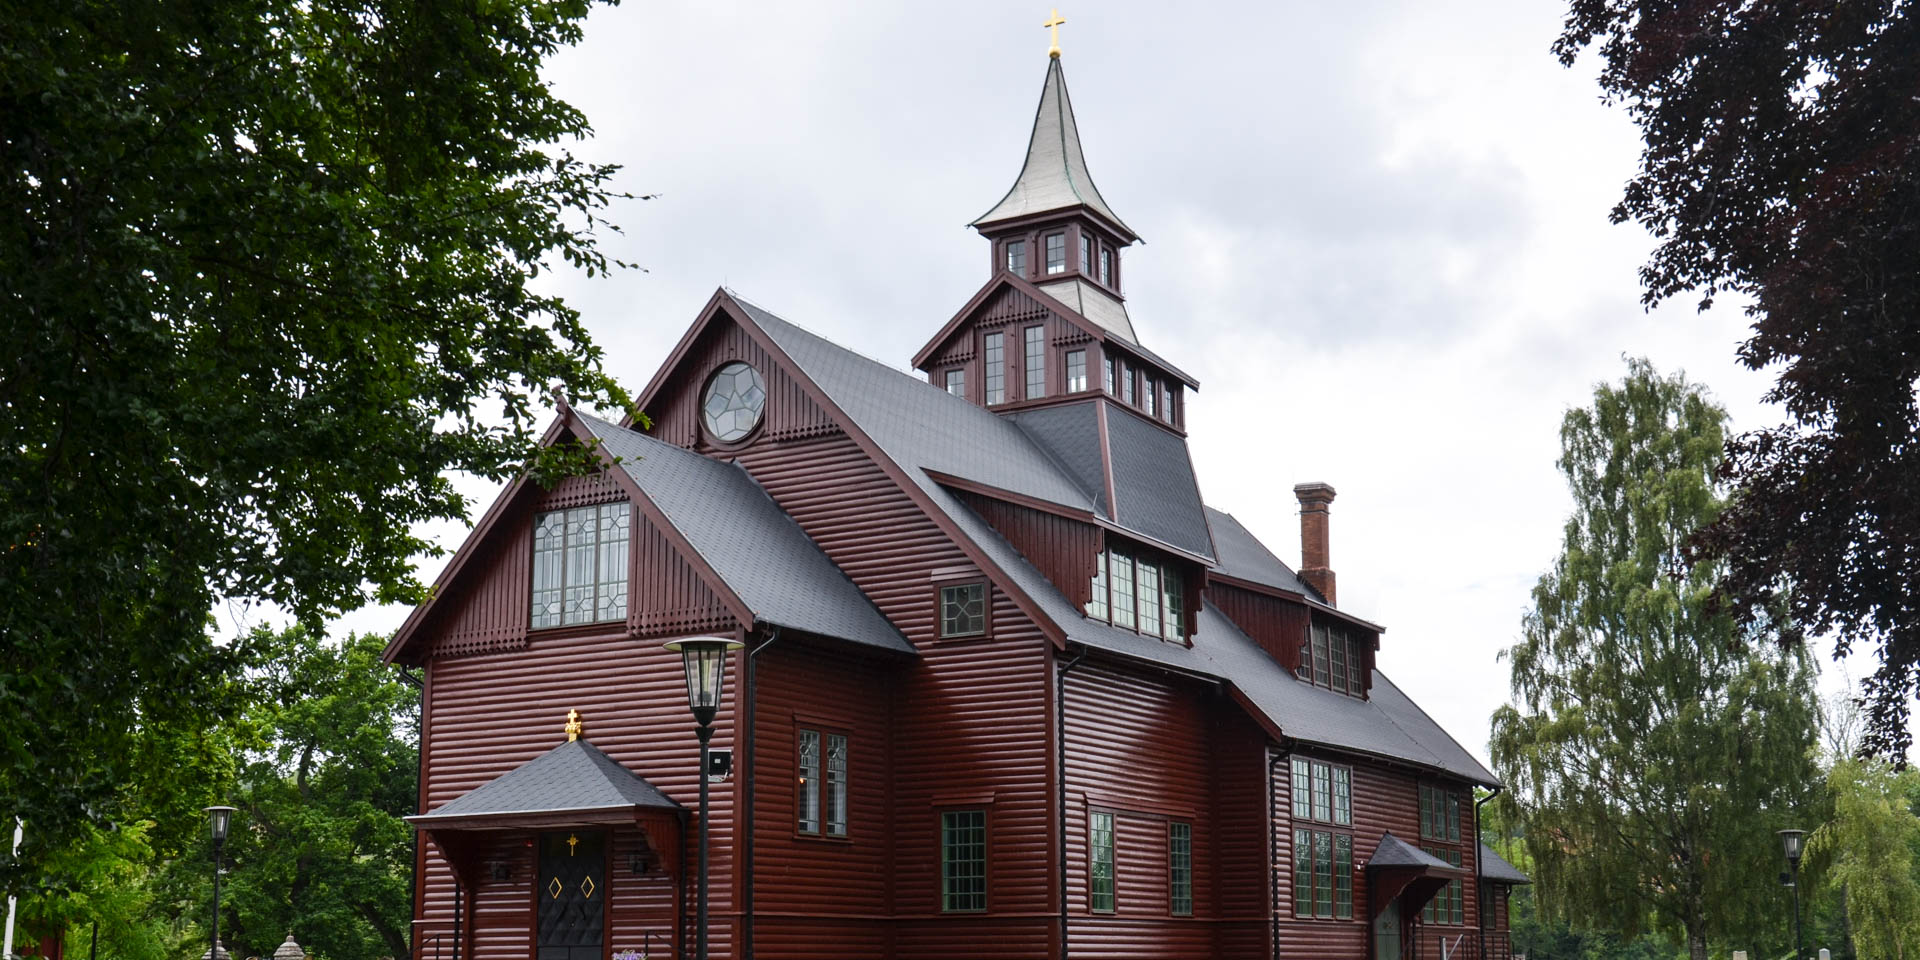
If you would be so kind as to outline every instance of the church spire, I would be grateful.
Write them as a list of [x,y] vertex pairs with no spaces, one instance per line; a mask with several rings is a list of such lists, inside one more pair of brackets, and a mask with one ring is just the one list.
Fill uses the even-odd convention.
[[1124,244],[1139,239],[1109,207],[1093,183],[1082,150],[1057,48],[1051,55],[1023,169],[1009,192],[989,211],[970,225],[985,232],[997,225],[1039,215],[1083,208],[1119,235]]

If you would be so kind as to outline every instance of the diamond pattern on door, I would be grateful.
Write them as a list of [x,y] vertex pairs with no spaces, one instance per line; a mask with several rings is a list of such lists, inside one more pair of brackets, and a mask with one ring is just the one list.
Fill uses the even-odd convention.
[[601,889],[604,883],[606,856],[605,834],[573,831],[541,835],[539,851],[540,884],[546,895],[538,899],[537,960],[604,960],[605,907]]

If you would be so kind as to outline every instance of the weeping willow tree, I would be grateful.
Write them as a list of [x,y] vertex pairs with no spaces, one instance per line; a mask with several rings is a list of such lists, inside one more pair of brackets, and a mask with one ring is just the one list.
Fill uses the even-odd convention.
[[1683,376],[1662,377],[1645,360],[1634,360],[1623,383],[1598,386],[1592,406],[1569,411],[1562,424],[1560,466],[1574,500],[1560,555],[1534,588],[1521,639],[1509,652],[1513,704],[1497,710],[1492,721],[1491,758],[1510,790],[1505,801],[1523,824],[1543,912],[1583,928],[1633,936],[1653,931],[1685,942],[1693,960],[1706,960],[1710,940],[1751,948],[1785,942],[1783,891],[1772,879],[1784,865],[1774,830],[1789,826],[1818,781],[1813,758],[1818,712],[1812,667],[1802,647],[1776,643],[1777,618],[1757,617],[1747,627],[1711,600],[1723,571],[1718,562],[1687,563],[1683,550],[1689,536],[1726,506],[1713,477],[1722,457],[1726,412]]

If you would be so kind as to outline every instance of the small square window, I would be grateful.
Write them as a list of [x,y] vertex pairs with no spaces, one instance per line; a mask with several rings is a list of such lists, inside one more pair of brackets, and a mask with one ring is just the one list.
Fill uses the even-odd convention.
[[1066,272],[1066,266],[1065,233],[1054,233],[1045,236],[1046,273],[1050,275],[1059,274]]
[[940,591],[940,636],[945,637],[974,636],[984,634],[986,629],[986,587],[984,582],[942,587]]
[[966,395],[965,384],[965,369],[949,369],[945,375],[945,386],[948,393],[964,399]]

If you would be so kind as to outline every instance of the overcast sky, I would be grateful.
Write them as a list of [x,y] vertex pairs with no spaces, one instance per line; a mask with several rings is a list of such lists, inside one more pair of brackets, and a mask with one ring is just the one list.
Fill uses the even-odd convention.
[[[1742,428],[1780,419],[1758,401],[1769,380],[1734,363],[1747,323],[1734,308],[1699,315],[1688,302],[1643,312],[1636,275],[1652,244],[1640,227],[1608,225],[1607,213],[1634,167],[1639,139],[1624,113],[1599,102],[1592,61],[1564,70],[1549,53],[1564,5],[1537,1],[1172,4],[1105,1],[1061,8],[1063,60],[1090,169],[1105,199],[1147,242],[1125,252],[1128,305],[1142,342],[1202,381],[1189,407],[1190,444],[1206,500],[1236,516],[1289,564],[1300,558],[1295,482],[1333,483],[1332,554],[1342,608],[1387,625],[1379,666],[1483,760],[1490,712],[1506,698],[1508,667],[1495,656],[1516,640],[1529,589],[1556,554],[1570,500],[1554,467],[1559,419],[1637,354],[1708,385]],[[904,370],[912,353],[988,279],[987,243],[964,226],[998,200],[1018,173],[1046,66],[1045,8],[1032,4],[630,2],[593,12],[583,45],[554,59],[549,75],[560,95],[586,111],[598,133],[578,154],[623,165],[620,188],[660,198],[617,206],[609,253],[645,267],[604,279],[556,278],[630,389],[643,387],[716,287],[724,284],[803,327]],[[351,615],[351,629],[391,631],[407,611],[389,608]],[[466,533],[450,524],[436,535],[451,550]],[[493,489],[469,484],[483,510]]]

